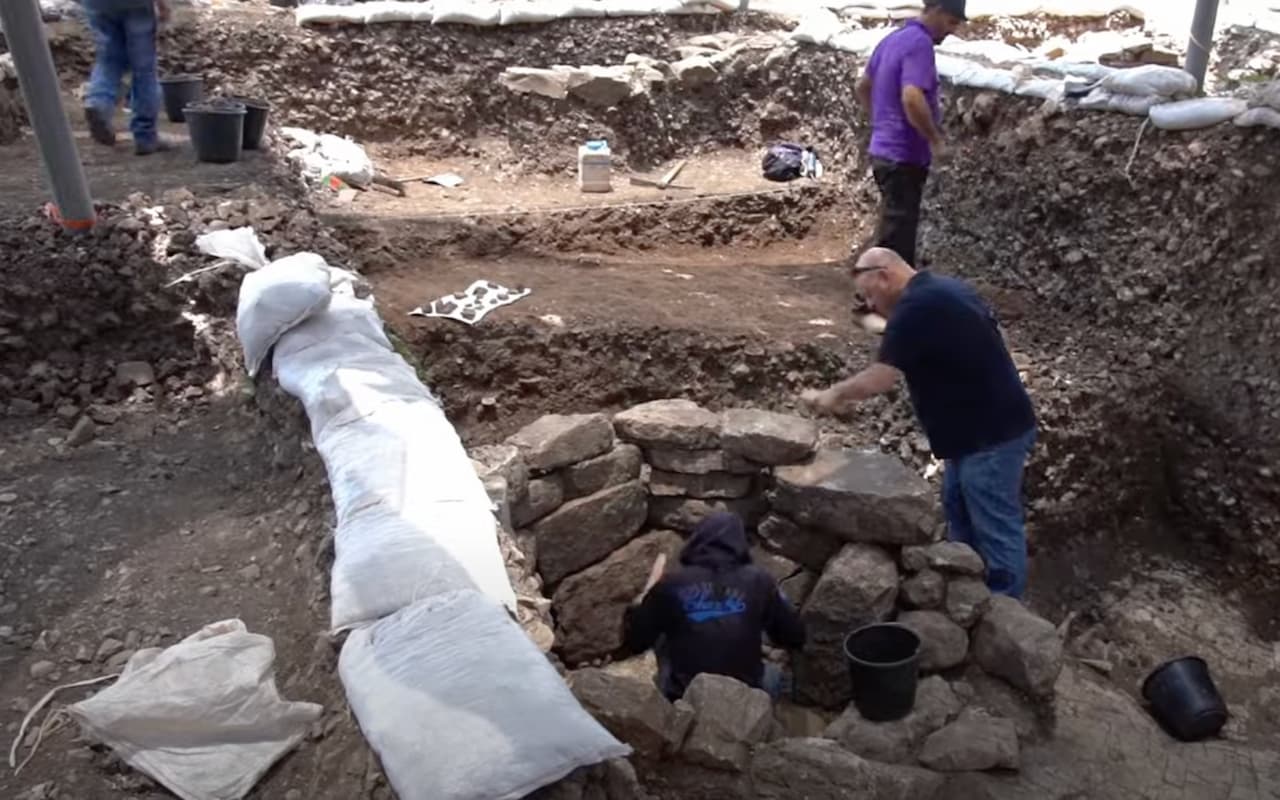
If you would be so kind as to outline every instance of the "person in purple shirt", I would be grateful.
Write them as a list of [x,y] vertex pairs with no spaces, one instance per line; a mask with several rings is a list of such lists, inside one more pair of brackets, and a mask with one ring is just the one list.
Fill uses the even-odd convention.
[[909,264],[916,265],[917,234],[923,193],[933,158],[941,155],[944,143],[940,129],[939,82],[933,49],[965,22],[965,0],[925,0],[922,15],[885,37],[877,47],[856,87],[859,104],[870,112],[872,135],[869,149],[874,176],[882,195],[881,217],[874,244],[893,250]]

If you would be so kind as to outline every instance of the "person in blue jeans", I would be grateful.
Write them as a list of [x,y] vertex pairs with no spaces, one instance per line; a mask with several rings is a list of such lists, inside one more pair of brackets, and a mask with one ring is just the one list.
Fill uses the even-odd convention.
[[113,119],[125,73],[130,73],[131,130],[137,155],[147,155],[170,148],[157,132],[157,119],[161,101],[157,62],[157,24],[170,16],[167,0],[83,0],[83,7],[95,42],[96,58],[85,99],[85,114],[92,138],[100,144],[112,146],[116,140]]
[[913,407],[936,457],[944,460],[943,503],[950,539],[971,545],[982,557],[987,567],[987,583],[992,592],[1021,599],[1027,584],[1027,550],[1022,497],[1023,469],[1036,439],[1036,420],[1032,404],[1005,344],[995,316],[972,287],[960,280],[915,270],[890,249],[876,247],[861,255],[851,272],[860,294],[888,321],[876,363],[825,391],[808,390],[802,398],[822,412],[837,413],[856,402],[890,391],[904,375]]

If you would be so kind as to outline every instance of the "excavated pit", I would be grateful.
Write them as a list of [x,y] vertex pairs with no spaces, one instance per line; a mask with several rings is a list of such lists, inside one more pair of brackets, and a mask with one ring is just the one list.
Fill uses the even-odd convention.
[[[689,398],[716,412],[743,406],[795,413],[800,389],[833,381],[866,363],[877,342],[853,325],[839,260],[869,231],[876,201],[859,154],[867,132],[851,101],[856,58],[806,47],[767,67],[754,54],[697,92],[669,89],[603,110],[570,100],[510,96],[496,81],[506,66],[620,62],[632,51],[663,58],[692,35],[770,29],[767,18],[580,21],[499,32],[401,25],[300,32],[286,19],[254,9],[226,14],[206,28],[177,27],[166,33],[166,67],[204,72],[212,85],[267,95],[277,104],[277,121],[357,136],[383,161],[406,168],[489,163],[502,181],[470,195],[414,190],[407,202],[367,195],[351,206],[320,201],[325,230],[291,209],[263,217],[281,227],[282,247],[313,246],[368,273],[384,313],[472,449],[497,444],[547,413],[615,412],[663,397]],[[930,183],[922,250],[935,268],[975,281],[996,306],[1041,418],[1043,432],[1026,481],[1034,556],[1031,605],[1054,622],[1071,619],[1068,652],[1114,666],[1107,680],[1127,693],[1154,661],[1189,650],[1214,656],[1236,719],[1232,735],[1267,740],[1280,724],[1270,643],[1277,638],[1278,391],[1275,146],[1274,136],[1228,129],[1181,134],[1147,131],[1130,166],[1138,122],[1122,116],[1059,113],[1006,96],[948,90],[947,118],[955,143]],[[75,253],[62,252],[53,269],[1,294],[6,329],[20,336],[0,375],[9,408],[44,415],[119,399],[113,364],[126,356],[157,362],[165,397],[206,381],[211,354],[195,340],[185,304],[218,321],[233,311],[230,279],[210,276],[170,298],[153,278],[107,286],[107,309],[87,318],[66,287],[101,294],[104,285],[73,270]],[[687,156],[695,180],[700,159],[753,164],[764,141],[785,138],[817,142],[830,173],[823,185],[718,194],[558,209],[543,187],[568,183],[575,144],[595,134],[610,137],[621,163],[650,175]],[[924,475],[931,462],[904,396],[868,403],[853,419],[822,422],[820,446],[878,448]],[[409,310],[478,279],[531,286],[533,295],[474,326],[408,317]],[[88,40],[70,26],[54,44],[63,75],[76,79],[87,73]],[[50,244],[14,226],[5,253],[48,251]],[[341,760],[378,797],[377,767],[362,767],[362,748]],[[199,229],[224,215],[203,201],[186,222]],[[279,83],[271,64],[317,64]],[[30,371],[41,348],[57,354],[51,373]],[[114,232],[107,245],[128,253],[137,230]],[[259,196],[221,221],[252,220]],[[291,663],[308,664],[308,648],[295,646]],[[617,654],[595,646],[585,664]],[[159,322],[172,337],[141,335]],[[335,753],[358,734],[344,728]]]

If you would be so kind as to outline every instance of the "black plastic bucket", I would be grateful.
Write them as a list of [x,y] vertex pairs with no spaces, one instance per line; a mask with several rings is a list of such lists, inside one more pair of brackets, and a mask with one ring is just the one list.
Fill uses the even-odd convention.
[[184,110],[187,105],[198,102],[203,99],[204,87],[203,77],[188,75],[174,75],[160,79],[165,110],[168,118],[171,122],[180,123],[185,121]]
[[259,148],[271,107],[267,101],[261,99],[241,97],[232,97],[234,101],[242,103],[246,109],[243,136],[243,149],[248,150],[255,150]]
[[863,626],[847,636],[844,643],[844,651],[851,678],[853,703],[865,720],[876,722],[887,722],[901,719],[909,714],[914,706],[917,686],[921,641],[917,634],[905,626],[891,623]]
[[214,100],[190,105],[184,109],[191,140],[198,161],[209,163],[233,163],[242,155],[246,109],[242,103],[228,100]]
[[1214,683],[1207,663],[1201,658],[1192,656],[1173,660],[1158,667],[1144,680],[1141,694],[1150,705],[1153,715],[1171,736],[1187,742],[1200,741],[1218,735],[1229,717],[1226,705]]

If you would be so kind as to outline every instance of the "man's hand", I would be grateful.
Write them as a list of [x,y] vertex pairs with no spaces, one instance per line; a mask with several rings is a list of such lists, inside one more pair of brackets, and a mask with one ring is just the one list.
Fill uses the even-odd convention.
[[162,23],[168,22],[171,17],[171,11],[168,0],[155,0],[155,9],[157,20]]
[[948,148],[944,139],[940,135],[930,142],[931,152],[934,160],[942,160],[947,153]]
[[647,580],[643,590],[633,599],[633,605],[640,605],[649,592],[661,579],[665,570],[666,562],[666,558],[665,554],[659,554],[655,559],[653,563]]
[[836,414],[843,405],[838,395],[831,389],[824,390],[808,389],[801,394],[801,400],[819,413],[831,415]]

